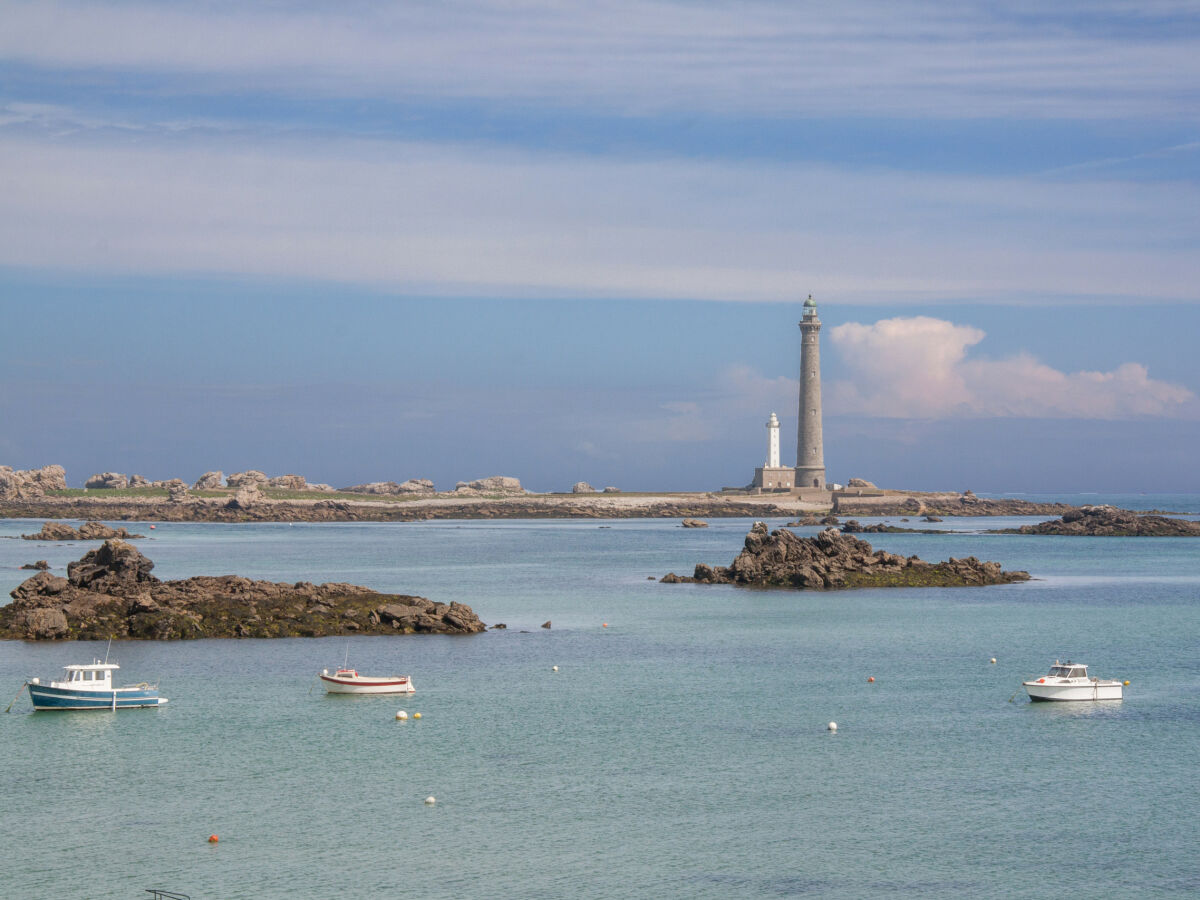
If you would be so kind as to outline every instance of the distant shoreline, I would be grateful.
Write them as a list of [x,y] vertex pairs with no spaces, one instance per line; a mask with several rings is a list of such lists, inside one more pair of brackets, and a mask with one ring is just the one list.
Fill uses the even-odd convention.
[[1041,503],[1012,499],[978,498],[971,494],[890,491],[822,493],[804,495],[721,492],[669,493],[522,494],[467,496],[458,493],[391,497],[317,493],[306,499],[295,492],[240,492],[226,489],[197,492],[173,501],[159,491],[94,489],[47,492],[44,496],[0,500],[0,517],[28,519],[86,519],[104,521],[222,522],[314,522],[369,521],[390,522],[467,519],[764,518],[788,517],[831,513],[841,516],[1057,516],[1076,507],[1062,503]]

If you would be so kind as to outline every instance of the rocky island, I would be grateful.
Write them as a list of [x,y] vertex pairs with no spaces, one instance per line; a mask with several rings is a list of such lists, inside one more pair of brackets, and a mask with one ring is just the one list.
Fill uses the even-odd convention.
[[22,534],[21,538],[25,540],[56,541],[89,540],[105,540],[114,538],[124,540],[145,538],[144,535],[130,533],[125,527],[113,528],[100,522],[87,521],[77,529],[64,522],[45,522],[40,531],[32,534]]
[[234,576],[199,576],[177,581],[162,581],[151,574],[154,563],[129,544],[114,538],[69,564],[66,579],[41,570],[12,591],[13,603],[0,608],[0,639],[51,640],[154,639],[308,637],[355,634],[469,634],[482,632],[486,628],[469,606],[457,603],[441,604],[416,596],[379,593],[368,588],[342,583],[277,583]]
[[823,590],[872,587],[948,587],[1004,584],[1029,580],[1029,573],[1022,571],[1003,571],[999,563],[980,561],[973,557],[933,563],[873,549],[868,543],[830,528],[813,537],[802,538],[785,529],[769,532],[766,523],[756,521],[746,537],[744,548],[727,568],[697,564],[693,576],[680,576],[670,573],[659,580],[665,583],[718,583],[760,587],[783,587],[806,590]]
[[1085,506],[1078,509],[1067,511],[1058,519],[1012,529],[998,530],[994,533],[1008,533],[1077,536],[1114,536],[1125,537],[1142,536],[1163,537],[1186,536],[1200,537],[1200,522],[1158,515],[1143,515],[1109,506]]

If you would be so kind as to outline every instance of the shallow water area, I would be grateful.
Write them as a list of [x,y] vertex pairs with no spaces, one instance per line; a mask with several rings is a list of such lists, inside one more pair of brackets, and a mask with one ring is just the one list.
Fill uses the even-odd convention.
[[[157,886],[201,898],[366,896],[517,897],[1045,896],[1180,896],[1200,891],[1195,771],[1200,767],[1200,568],[1198,539],[1104,539],[984,534],[1000,520],[946,520],[953,535],[861,535],[874,546],[931,560],[974,555],[1034,574],[1030,583],[981,588],[812,593],[659,583],[648,578],[734,558],[751,521],[711,520],[708,529],[682,529],[677,520],[523,521],[290,525],[158,524],[139,545],[161,578],[230,573],[282,581],[346,581],[471,605],[485,622],[509,627],[477,636],[112,643],[122,681],[161,680],[164,708],[106,713],[31,713],[24,697],[0,721],[4,896],[125,898]],[[1090,664],[1092,674],[1132,681],[1121,703],[1030,704],[1019,683],[1066,656]],[[10,699],[27,676],[56,677],[62,665],[105,655],[104,644],[0,642],[0,686]],[[325,696],[314,675],[345,660],[366,674],[412,674],[417,693],[410,697]],[[15,567],[45,557],[59,575],[91,545],[0,540],[0,587],[5,593],[30,574]],[[2,521],[0,536],[35,531],[41,523]]]

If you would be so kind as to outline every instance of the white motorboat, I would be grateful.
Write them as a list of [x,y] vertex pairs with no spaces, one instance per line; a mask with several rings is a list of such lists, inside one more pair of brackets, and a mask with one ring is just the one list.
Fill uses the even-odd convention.
[[410,694],[416,692],[410,676],[371,676],[361,675],[354,669],[343,667],[331,674],[328,669],[323,669],[318,676],[324,684],[327,693],[350,694]]
[[1105,680],[1087,675],[1087,665],[1074,663],[1069,660],[1065,663],[1057,661],[1051,666],[1047,675],[1034,680],[1022,683],[1032,701],[1082,701],[1121,700],[1123,696],[1123,682],[1116,680]]

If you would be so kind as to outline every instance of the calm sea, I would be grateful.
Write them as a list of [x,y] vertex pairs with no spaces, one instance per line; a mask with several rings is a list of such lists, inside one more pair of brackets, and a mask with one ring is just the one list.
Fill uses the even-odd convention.
[[[161,578],[230,573],[282,581],[346,581],[470,604],[486,622],[509,627],[477,636],[113,643],[111,652],[127,681],[160,679],[167,707],[111,713],[33,713],[24,694],[0,721],[0,896],[7,898],[136,898],[154,886],[202,898],[640,898],[1192,896],[1200,893],[1200,539],[1090,539],[979,534],[1026,520],[947,520],[951,535],[869,535],[874,546],[929,559],[974,555],[1033,573],[1031,583],[991,588],[798,593],[656,583],[647,577],[732,560],[751,521],[713,519],[708,529],[681,529],[675,520],[535,521],[288,525],[159,524],[140,545]],[[1120,704],[1030,705],[1019,682],[1067,656],[1131,684]],[[5,705],[29,676],[54,677],[62,665],[105,655],[104,645],[0,643],[0,687]],[[413,675],[414,697],[326,697],[313,676],[346,658],[363,672]],[[5,594],[26,576],[15,567],[45,557],[58,573],[89,546],[0,540],[0,588]],[[1155,497],[1140,507],[1200,511],[1200,497]],[[0,536],[36,530],[40,522],[0,521]],[[1073,495],[1068,502],[1114,502],[1114,497]],[[397,722],[400,708],[423,718]]]

